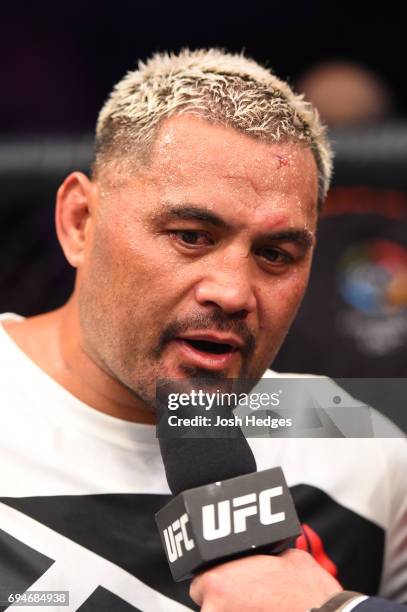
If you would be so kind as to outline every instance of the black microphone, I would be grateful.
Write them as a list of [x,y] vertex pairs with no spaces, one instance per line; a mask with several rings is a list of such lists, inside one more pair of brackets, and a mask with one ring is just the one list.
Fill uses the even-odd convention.
[[169,486],[175,496],[167,505],[156,514],[156,521],[173,578],[177,581],[184,580],[205,569],[232,559],[251,554],[277,553],[289,547],[300,533],[301,529],[293,501],[280,467],[257,472],[254,456],[240,428],[236,428],[233,438],[159,438],[160,446]]

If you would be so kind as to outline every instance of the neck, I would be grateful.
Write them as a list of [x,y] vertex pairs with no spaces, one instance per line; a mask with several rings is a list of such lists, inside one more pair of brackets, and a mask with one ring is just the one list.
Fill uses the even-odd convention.
[[142,401],[135,397],[133,393],[119,381],[110,375],[87,351],[82,338],[76,301],[72,299],[60,309],[19,322],[9,321],[4,326],[7,332],[28,357],[65,389],[90,407],[115,417],[134,422],[153,424],[156,418]]

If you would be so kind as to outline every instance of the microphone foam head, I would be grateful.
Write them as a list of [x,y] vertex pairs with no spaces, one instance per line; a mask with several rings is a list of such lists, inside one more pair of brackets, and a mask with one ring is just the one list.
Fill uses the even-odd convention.
[[168,483],[172,493],[176,495],[185,490],[205,485],[250,473],[256,472],[257,468],[254,456],[241,430],[239,436],[228,438],[160,438],[159,442]]

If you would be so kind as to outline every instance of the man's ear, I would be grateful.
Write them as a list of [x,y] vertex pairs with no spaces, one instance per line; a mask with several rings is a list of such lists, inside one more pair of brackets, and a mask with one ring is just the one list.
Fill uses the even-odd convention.
[[80,172],[73,172],[67,177],[59,188],[57,193],[55,218],[57,235],[67,260],[75,268],[80,267],[83,260],[86,240],[89,236],[91,225],[90,221],[97,199],[97,186],[87,176]]

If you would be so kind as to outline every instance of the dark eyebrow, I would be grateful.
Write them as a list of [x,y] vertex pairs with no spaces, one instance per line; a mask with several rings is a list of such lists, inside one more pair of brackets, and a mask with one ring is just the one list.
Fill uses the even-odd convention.
[[172,206],[161,213],[158,213],[154,220],[166,221],[170,221],[171,219],[192,220],[202,221],[224,229],[228,227],[228,224],[219,216],[205,208],[188,205],[175,205],[177,206]]
[[262,240],[273,242],[282,241],[293,242],[298,244],[305,248],[309,248],[314,244],[315,238],[314,234],[310,231],[305,229],[291,230],[285,230],[273,232],[268,233],[262,236]]

